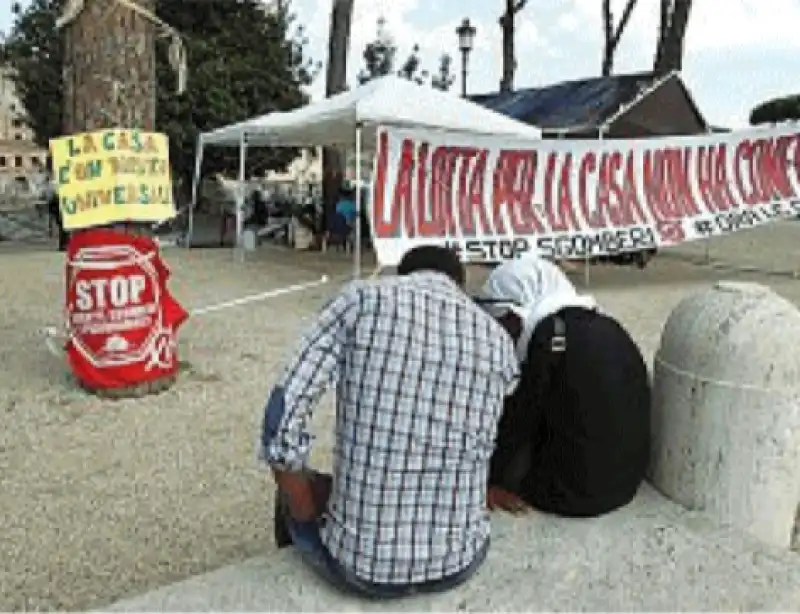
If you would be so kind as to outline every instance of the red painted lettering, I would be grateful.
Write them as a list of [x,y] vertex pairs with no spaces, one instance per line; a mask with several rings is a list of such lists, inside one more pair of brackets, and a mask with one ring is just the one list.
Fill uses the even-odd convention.
[[572,153],[565,153],[563,164],[559,165],[559,155],[552,151],[548,156],[545,174],[545,214],[552,231],[563,231],[576,230],[580,228],[577,222],[573,206],[571,192],[572,160]]
[[454,217],[453,188],[453,181],[455,169],[455,160],[456,154],[452,148],[444,147],[438,147],[433,151],[431,167],[431,208],[433,219],[437,221],[437,236],[456,236],[456,221]]
[[432,208],[431,188],[428,184],[429,164],[429,144],[424,142],[418,147],[417,154],[417,170],[416,191],[417,197],[416,202],[417,206],[416,211],[416,228],[419,236],[427,238],[435,237],[439,235],[439,222]]
[[666,160],[662,150],[645,150],[643,164],[644,195],[646,204],[652,216],[655,221],[662,221],[670,219],[671,199],[671,191],[668,184],[668,176]]
[[633,225],[648,222],[643,209],[639,195],[638,182],[636,176],[636,157],[633,151],[628,152],[621,197],[621,206],[625,214],[625,219],[628,220],[628,225]]
[[527,235],[544,232],[544,226],[534,207],[538,156],[535,150],[521,151],[503,150],[499,152],[493,175],[492,204],[494,230],[498,234],[506,234],[507,230],[503,213],[510,221],[514,234]]
[[377,140],[376,163],[375,174],[373,184],[373,192],[371,200],[373,235],[378,239],[396,237],[398,233],[397,221],[398,217],[392,209],[386,210],[386,186],[388,159],[389,139],[387,132],[381,131]]
[[697,183],[700,196],[708,212],[726,211],[733,208],[736,204],[731,193],[727,175],[727,149],[725,144],[702,146],[698,148],[697,159]]
[[[620,151],[603,154],[600,164],[600,171],[598,177],[597,204],[600,211],[607,213],[607,218],[614,227],[621,228],[631,226],[645,219],[637,192],[637,187],[633,175],[633,160],[631,152],[625,159]],[[623,171],[620,179],[620,171]]]
[[693,192],[691,182],[691,171],[692,149],[688,147],[682,148],[671,148],[666,151],[668,161],[669,181],[671,187],[674,212],[677,219],[682,219],[699,215],[700,211]]
[[[749,207],[756,204],[761,200],[759,188],[753,176],[753,144],[749,139],[745,139],[737,145],[734,152],[733,179],[742,202]],[[749,174],[744,172],[745,169],[750,170]],[[745,175],[747,175],[747,183],[745,183]]]
[[[583,217],[591,229],[600,229],[606,227],[603,210],[596,207],[594,209],[590,207],[587,194],[587,182],[589,175],[597,171],[597,157],[595,153],[591,152],[587,152],[583,157],[579,166],[578,181],[578,204]],[[598,187],[596,190],[596,199],[600,181],[598,181]]]
[[459,183],[459,210],[462,234],[466,236],[475,236],[477,232],[476,218],[483,234],[492,234],[484,201],[484,186],[486,162],[488,151],[484,149],[480,150],[469,149],[464,152],[462,159],[462,166]]
[[753,144],[754,158],[752,162],[751,175],[757,178],[763,202],[769,202],[775,200],[783,200],[795,198],[796,194],[788,176],[789,161],[788,152],[791,138],[784,136],[779,138],[759,139]]

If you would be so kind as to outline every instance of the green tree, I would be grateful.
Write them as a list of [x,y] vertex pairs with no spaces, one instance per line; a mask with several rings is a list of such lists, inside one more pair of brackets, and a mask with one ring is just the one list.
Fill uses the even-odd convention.
[[[175,75],[167,63],[168,40],[160,42],[157,49],[158,97],[156,126],[169,135],[175,172],[187,176],[191,173],[197,136],[201,132],[226,124],[277,111],[289,110],[305,104],[309,99],[301,88],[310,84],[318,72],[319,65],[312,63],[306,54],[308,42],[302,25],[298,25],[287,1],[273,3],[268,11],[259,0],[209,0],[192,4],[192,10],[187,10],[185,0],[158,0],[158,16],[185,36],[189,61],[187,90],[183,96],[175,95]],[[256,173],[283,167],[297,155],[297,151],[254,149],[248,156],[248,173]],[[206,153],[204,172],[235,172],[239,153],[211,147]]]
[[448,54],[442,54],[440,57],[438,71],[432,76],[431,85],[436,89],[443,91],[448,91],[455,82],[455,76],[452,71],[453,67],[452,57]]
[[367,43],[364,49],[363,54],[364,66],[357,76],[359,84],[363,84],[375,78],[389,75],[393,72],[397,48],[393,41],[386,31],[384,18],[379,18],[377,24],[377,31],[375,39]]
[[64,4],[64,0],[33,0],[24,11],[18,2],[12,3],[13,26],[2,44],[2,63],[12,71],[12,77],[19,99],[28,114],[22,118],[30,127],[39,146],[47,146],[49,139],[61,135],[63,104],[63,82],[62,77],[63,39],[56,31],[56,21]]
[[751,112],[749,120],[751,125],[770,124],[796,120],[800,119],[800,95],[793,95],[766,101],[756,106]]
[[[275,111],[289,110],[305,103],[308,99],[302,88],[311,83],[318,69],[306,55],[307,42],[302,26],[296,24],[288,1],[274,2],[268,10],[259,0],[207,0],[195,3],[187,11],[185,0],[158,0],[157,15],[184,36],[188,61],[188,79],[186,92],[176,95],[176,77],[168,63],[168,41],[159,41],[157,47],[157,105],[156,128],[169,136],[173,170],[175,177],[187,178],[192,174],[196,140],[199,133],[230,123]],[[41,143],[61,134],[61,110],[63,106],[61,71],[63,60],[62,36],[54,26],[64,0],[34,0],[28,8],[16,11],[12,30],[3,47],[5,61],[15,70],[15,80],[28,114],[27,120]],[[270,168],[282,168],[295,156],[296,152],[284,150],[254,149],[248,157],[248,173],[258,173]],[[236,172],[238,153],[212,147],[206,152],[203,173]]]
[[357,78],[360,86],[376,78],[393,74],[421,85],[428,84],[437,89],[447,91],[456,80],[452,74],[452,58],[446,54],[441,56],[438,71],[432,76],[429,71],[422,68],[419,45],[414,45],[410,53],[398,68],[396,69],[397,47],[390,35],[386,31],[384,18],[379,18],[377,25],[377,30],[375,39],[367,43],[362,54],[364,65]]

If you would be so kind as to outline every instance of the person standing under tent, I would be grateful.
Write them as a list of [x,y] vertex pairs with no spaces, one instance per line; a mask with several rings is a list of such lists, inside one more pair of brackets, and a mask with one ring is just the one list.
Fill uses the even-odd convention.
[[46,159],[45,174],[46,187],[44,196],[47,204],[48,224],[55,223],[58,235],[58,251],[66,251],[69,242],[70,234],[64,229],[63,218],[60,202],[52,166],[52,157],[48,155]]
[[[305,562],[326,580],[347,591],[370,598],[390,598],[449,589],[466,581],[484,561],[489,545],[487,498],[489,463],[505,396],[514,389],[519,374],[512,340],[493,319],[464,293],[465,269],[455,253],[442,247],[428,246],[409,250],[398,267],[398,276],[352,282],[321,311],[269,397],[264,414],[259,458],[273,471],[277,485],[276,536],[279,546],[295,545]],[[307,429],[314,405],[330,386],[335,386],[337,411],[332,476],[317,473],[306,467],[312,439]]]
[[495,487],[492,506],[518,511],[524,503],[543,511],[571,517],[589,517],[603,514],[630,503],[643,480],[649,456],[651,390],[646,364],[635,342],[616,320],[598,311],[594,298],[579,295],[569,279],[556,265],[533,255],[503,264],[491,272],[478,300],[493,314],[515,340],[522,376],[516,392],[507,400],[492,461],[490,482]]

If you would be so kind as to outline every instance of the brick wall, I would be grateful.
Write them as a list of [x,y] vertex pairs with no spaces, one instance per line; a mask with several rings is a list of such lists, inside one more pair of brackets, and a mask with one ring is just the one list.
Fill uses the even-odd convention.
[[[155,129],[155,27],[143,17],[112,0],[85,0],[85,7],[73,21],[65,26],[65,99],[64,134],[112,127]],[[134,0],[144,8],[154,10],[155,0]]]

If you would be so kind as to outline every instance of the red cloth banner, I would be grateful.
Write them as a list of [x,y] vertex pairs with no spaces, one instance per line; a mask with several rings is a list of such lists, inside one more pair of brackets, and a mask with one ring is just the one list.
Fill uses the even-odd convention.
[[466,261],[500,261],[533,251],[552,259],[578,259],[658,248],[746,229],[800,213],[800,133],[795,125],[732,133],[685,137],[595,141],[582,140],[528,140],[391,128],[378,131],[373,173],[373,192],[369,208],[378,262],[385,266],[395,266],[406,250],[419,244],[438,243],[458,249]]
[[67,252],[66,281],[66,314],[69,337],[66,350],[69,364],[75,377],[90,389],[111,389],[134,386],[175,374],[178,367],[176,331],[189,315],[166,288],[170,270],[160,256],[158,246],[152,238],[130,235],[106,229],[94,229],[77,233],[70,242]]

